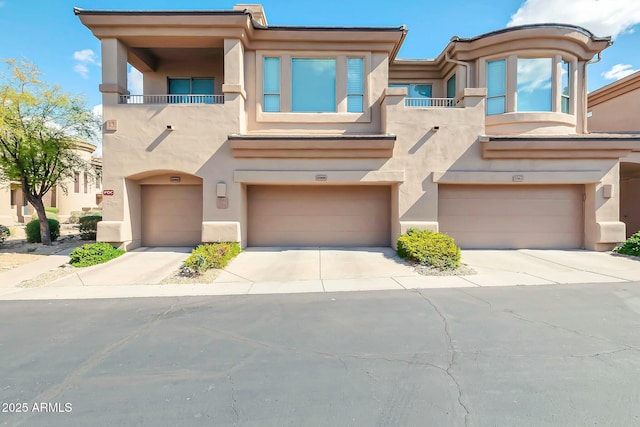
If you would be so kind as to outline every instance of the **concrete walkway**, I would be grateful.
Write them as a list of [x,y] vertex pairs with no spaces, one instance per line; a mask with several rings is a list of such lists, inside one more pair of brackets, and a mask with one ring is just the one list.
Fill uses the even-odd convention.
[[[196,284],[156,285],[175,270],[188,255],[189,248],[141,248],[108,263],[88,268],[39,288],[21,288],[3,283],[0,287],[0,300],[59,299],[75,299],[215,295],[238,295],[381,290],[400,290],[437,288],[629,282],[640,281],[640,260],[611,254],[576,250],[464,250],[462,260],[478,274],[463,276],[423,276],[416,273],[408,263],[398,258],[392,248],[250,248],[241,253],[218,277],[213,284]],[[30,264],[34,273],[61,261],[54,259],[45,263],[43,259]],[[24,272],[20,271],[15,277],[21,277]]]

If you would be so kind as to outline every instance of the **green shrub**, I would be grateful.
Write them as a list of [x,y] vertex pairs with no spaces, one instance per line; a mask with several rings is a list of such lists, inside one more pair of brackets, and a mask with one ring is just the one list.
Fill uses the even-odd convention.
[[59,213],[59,208],[55,207],[45,207],[45,211],[49,213],[52,213],[58,215]]
[[640,231],[634,234],[628,239],[620,246],[614,249],[614,252],[627,255],[640,256]]
[[[25,229],[26,236],[27,242],[32,243],[41,243],[40,224],[38,219],[34,219],[28,223]],[[51,241],[57,240],[60,235],[60,224],[58,220],[51,218],[47,218],[49,224]]]
[[461,255],[460,249],[455,243],[453,238],[445,234],[425,230],[409,229],[406,234],[401,235],[397,242],[397,252],[400,257],[414,261],[424,265],[429,265],[437,268],[441,270],[458,268]]
[[209,243],[200,245],[192,251],[192,254],[183,262],[183,268],[187,268],[197,274],[213,268],[217,269],[225,267],[231,259],[238,255],[241,251],[240,245],[236,242],[224,242],[222,243]]
[[103,242],[97,242],[99,243],[86,244],[73,250],[70,254],[70,264],[76,267],[85,267],[103,263],[118,257],[126,252],[125,251],[114,247],[111,244]]
[[100,210],[91,210],[87,211],[71,211],[68,219],[67,222],[71,224],[75,224],[79,223],[80,218],[88,216],[102,216],[102,211]]
[[3,225],[0,225],[0,245],[4,243],[4,242],[10,235],[10,229],[7,227]]
[[95,240],[97,232],[97,224],[102,220],[102,216],[98,215],[92,215],[90,216],[79,217],[79,222],[80,224],[79,229],[80,235],[82,240]]

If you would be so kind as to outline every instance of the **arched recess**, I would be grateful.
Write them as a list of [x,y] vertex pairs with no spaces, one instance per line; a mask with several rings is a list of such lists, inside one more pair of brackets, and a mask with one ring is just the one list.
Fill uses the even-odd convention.
[[628,237],[640,230],[640,162],[620,162],[620,220],[626,224],[626,233]]
[[139,238],[142,246],[156,247],[161,246],[194,246],[201,243],[203,210],[203,193],[202,178],[184,172],[165,170],[153,170],[130,176],[126,179],[132,233],[135,239]]

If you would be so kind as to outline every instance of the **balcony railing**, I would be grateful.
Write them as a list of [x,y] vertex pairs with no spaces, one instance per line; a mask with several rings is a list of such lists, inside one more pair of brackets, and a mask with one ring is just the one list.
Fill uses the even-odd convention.
[[164,94],[162,95],[120,95],[119,104],[224,104],[224,95],[184,95]]
[[457,106],[458,100],[454,98],[405,98],[405,106],[412,108],[430,107],[443,108],[453,108]]

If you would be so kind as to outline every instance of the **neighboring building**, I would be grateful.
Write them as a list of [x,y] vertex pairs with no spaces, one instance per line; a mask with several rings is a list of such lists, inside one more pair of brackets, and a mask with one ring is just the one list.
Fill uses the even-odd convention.
[[[588,61],[611,44],[610,38],[597,37],[579,26],[549,24],[514,27],[468,39],[454,37],[437,58],[430,60],[401,60],[395,58],[408,31],[404,28],[268,27],[261,5],[237,5],[233,11],[74,11],[102,44],[103,141],[104,187],[114,195],[104,197],[104,220],[99,225],[98,238],[124,247],[195,244],[201,241],[240,241],[243,246],[391,246],[400,233],[412,227],[444,231],[466,248],[585,248],[606,251],[625,238],[625,226],[619,219],[619,159],[640,152],[640,137],[625,135],[603,137],[586,133],[586,71]],[[127,93],[127,63],[144,73],[143,94]]]
[[[102,162],[100,158],[91,157],[96,148],[93,144],[77,142],[75,151],[77,155],[91,166],[85,171],[77,171],[72,178],[56,186],[45,195],[43,200],[46,207],[55,207],[59,209],[58,219],[62,222],[67,221],[73,212],[100,208],[101,198]],[[37,216],[32,205],[27,202],[23,194],[21,184],[18,182],[0,183],[0,224],[7,225],[12,225],[16,223],[26,223]]]
[[[639,71],[588,94],[588,128],[590,132],[613,133],[625,133],[640,134],[640,71]],[[620,166],[620,218],[626,225],[626,231],[627,237],[640,230],[640,166],[636,152],[628,158],[622,158]]]

